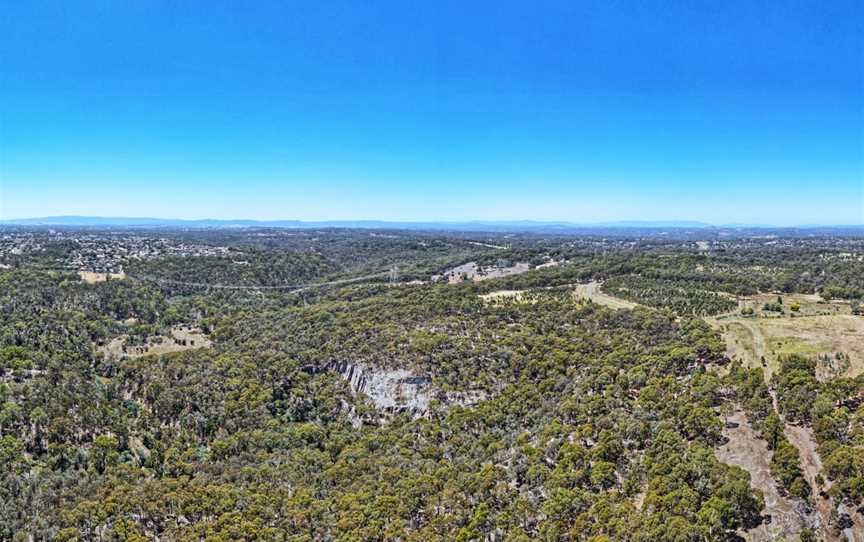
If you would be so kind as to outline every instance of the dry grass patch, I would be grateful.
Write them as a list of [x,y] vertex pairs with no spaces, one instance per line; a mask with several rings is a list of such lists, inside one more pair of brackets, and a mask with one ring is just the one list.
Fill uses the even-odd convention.
[[[757,316],[784,318],[790,318],[802,316],[823,316],[851,314],[851,310],[848,302],[840,301],[825,302],[820,296],[813,294],[788,294],[767,293],[738,298],[738,312],[746,308],[752,309]],[[778,302],[778,297],[782,302],[783,312],[763,310],[766,304],[773,304]]]
[[78,273],[81,280],[86,283],[91,284],[102,282],[106,282],[110,278],[111,280],[118,279],[125,279],[126,277],[125,273],[104,273],[85,271],[79,271]]
[[212,346],[212,341],[199,329],[183,326],[176,326],[170,329],[169,335],[156,335],[148,338],[144,344],[127,344],[128,335],[121,335],[113,339],[106,344],[98,347],[96,350],[112,358],[130,357],[134,358],[152,355],[159,355],[201,348],[208,348]]
[[[741,360],[746,366],[755,367],[762,366],[762,356],[765,358],[766,379],[770,377],[779,367],[778,357],[789,354],[800,354],[810,357],[830,357],[832,361],[820,361],[817,365],[817,375],[822,379],[838,376],[854,377],[864,372],[864,317],[846,314],[835,315],[774,318],[746,318],[736,317],[707,320],[721,331],[727,346],[727,355]],[[836,353],[843,353],[849,360],[838,363],[836,359]]]
[[606,294],[600,291],[600,282],[592,282],[587,284],[572,284],[560,286],[537,288],[529,290],[499,290],[479,295],[482,300],[490,303],[506,301],[522,302],[523,303],[536,302],[536,294],[544,291],[572,289],[570,293],[575,300],[580,301],[590,300],[595,303],[614,309],[630,309],[639,306],[638,304]]
[[506,300],[511,300],[521,302],[528,291],[524,290],[500,290],[478,295],[482,300],[488,302],[492,302]]

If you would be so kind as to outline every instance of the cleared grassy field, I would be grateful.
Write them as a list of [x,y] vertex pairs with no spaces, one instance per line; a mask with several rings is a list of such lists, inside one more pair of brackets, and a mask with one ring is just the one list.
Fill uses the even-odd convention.
[[527,294],[528,290],[500,290],[482,294],[479,296],[483,301],[492,302],[500,300],[509,299],[515,301],[522,301],[523,297]]
[[[630,309],[639,306],[638,304],[600,292],[600,283],[595,282],[584,284],[574,284],[557,288],[572,288],[571,294],[576,301],[585,301],[589,300],[595,303],[614,309]],[[494,302],[507,299],[517,302],[533,302],[531,293],[549,289],[547,288],[539,288],[541,289],[523,290],[499,290],[480,295],[479,297],[487,302]]]
[[[755,367],[761,366],[763,355],[765,360],[766,378],[770,378],[779,366],[778,360],[781,355],[797,353],[811,357],[828,356],[833,359],[828,362],[820,362],[817,366],[817,376],[821,379],[837,376],[854,377],[864,372],[864,317],[847,314],[834,315],[768,318],[727,317],[707,320],[722,332],[727,346],[727,355],[731,358],[738,358],[748,366]],[[848,356],[848,362],[835,360],[837,352]]]
[[125,273],[104,273],[85,271],[79,271],[78,273],[81,280],[89,284],[107,281],[109,279],[123,279],[126,277]]
[[182,326],[176,326],[170,330],[170,336],[157,335],[149,338],[145,344],[136,346],[128,346],[124,352],[124,346],[127,336],[123,335],[117,337],[97,349],[107,356],[113,358],[130,357],[134,358],[151,355],[159,355],[201,348],[209,348],[212,344],[211,340],[199,330]]
[[[738,313],[745,308],[752,309],[756,316],[788,318],[802,316],[825,316],[851,313],[848,303],[836,301],[832,302],[826,302],[819,296],[815,294],[785,294],[767,293],[753,296],[738,298]],[[764,310],[765,304],[774,304],[781,300],[783,312]],[[797,306],[797,310],[792,309]]]

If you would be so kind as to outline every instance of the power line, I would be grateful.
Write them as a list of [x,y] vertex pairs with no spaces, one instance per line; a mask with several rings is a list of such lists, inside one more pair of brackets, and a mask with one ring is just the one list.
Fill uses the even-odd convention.
[[247,285],[189,282],[155,277],[148,275],[126,275],[129,279],[156,283],[161,284],[206,288],[223,289],[250,290],[277,290],[300,291],[322,286],[345,284],[382,277],[391,274],[392,270],[389,272],[383,272],[357,277],[312,283],[308,283],[296,285]]

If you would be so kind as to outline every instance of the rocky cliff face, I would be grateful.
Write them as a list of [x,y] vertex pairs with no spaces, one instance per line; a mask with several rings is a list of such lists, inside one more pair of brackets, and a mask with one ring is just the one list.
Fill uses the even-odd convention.
[[[457,404],[465,406],[475,403],[485,398],[485,393],[477,391],[455,392],[444,393],[433,388],[431,378],[424,376],[418,376],[405,369],[396,369],[390,370],[363,366],[348,362],[332,362],[323,370],[331,370],[338,373],[348,382],[355,393],[364,393],[380,411],[387,413],[397,413],[408,412],[416,416],[422,416],[428,409],[430,400],[434,398],[447,404]],[[306,371],[319,372],[309,366]]]
[[423,414],[428,408],[428,404],[431,397],[431,380],[427,377],[419,377],[404,369],[388,370],[367,368],[347,362],[335,363],[330,369],[337,372],[350,383],[352,389],[356,392],[361,392],[368,396],[378,409],[391,413],[408,412],[416,414]]

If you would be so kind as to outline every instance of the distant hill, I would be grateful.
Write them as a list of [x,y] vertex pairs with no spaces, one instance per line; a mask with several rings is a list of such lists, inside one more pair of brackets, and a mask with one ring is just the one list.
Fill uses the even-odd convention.
[[253,220],[230,220],[208,219],[189,220],[179,219],[169,219],[146,217],[108,217],[86,216],[52,216],[45,217],[5,220],[1,220],[0,224],[20,225],[71,226],[87,227],[92,226],[141,227],[255,227],[263,226],[282,227],[302,227],[300,221],[294,220],[271,221],[265,222]]
[[145,217],[52,216],[48,217],[0,220],[0,225],[74,227],[168,228],[338,228],[463,231],[561,233],[590,231],[597,232],[605,230],[651,230],[655,232],[666,229],[675,230],[782,230],[836,231],[864,232],[864,225],[809,225],[788,227],[754,224],[731,224],[717,225],[696,221],[618,221],[587,223],[521,220],[513,221],[464,221],[460,222],[426,221],[337,220],[315,221],[287,220],[213,219],[172,219]]

